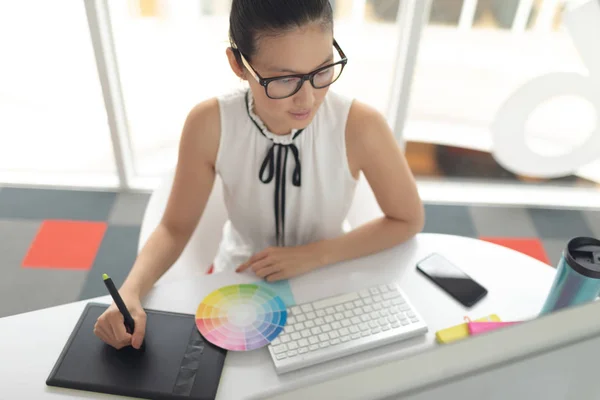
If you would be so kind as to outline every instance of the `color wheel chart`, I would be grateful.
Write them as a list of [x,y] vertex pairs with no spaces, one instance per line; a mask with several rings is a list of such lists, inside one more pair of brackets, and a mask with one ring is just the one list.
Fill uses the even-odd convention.
[[212,292],[199,304],[196,313],[196,325],[205,339],[217,346],[231,351],[247,351],[256,349],[266,346],[280,334],[284,328],[287,318],[286,306],[279,296],[267,288],[253,284],[237,284],[223,287]]

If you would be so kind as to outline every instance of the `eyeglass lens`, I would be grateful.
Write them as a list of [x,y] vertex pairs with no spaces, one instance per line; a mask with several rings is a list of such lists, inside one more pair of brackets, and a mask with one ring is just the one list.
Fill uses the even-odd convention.
[[[271,81],[267,86],[267,95],[272,98],[282,98],[290,96],[296,92],[302,83],[302,79],[298,77],[292,77],[288,78],[284,78]],[[313,86],[318,89],[326,87],[338,79],[342,71],[342,64],[337,64],[328,68],[321,70],[313,76],[311,82]]]

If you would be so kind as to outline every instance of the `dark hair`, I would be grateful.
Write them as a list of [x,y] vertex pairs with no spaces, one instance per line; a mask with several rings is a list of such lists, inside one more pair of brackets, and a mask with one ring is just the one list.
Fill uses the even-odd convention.
[[229,38],[239,65],[243,65],[238,51],[248,58],[252,57],[257,50],[257,41],[263,36],[280,34],[291,29],[299,27],[310,22],[322,22],[324,26],[333,27],[333,12],[329,0],[232,0],[230,19]]

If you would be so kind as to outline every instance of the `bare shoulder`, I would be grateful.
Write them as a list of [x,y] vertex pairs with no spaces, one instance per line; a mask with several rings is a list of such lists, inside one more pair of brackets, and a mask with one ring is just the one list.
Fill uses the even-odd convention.
[[195,153],[196,157],[200,158],[204,161],[214,165],[217,155],[220,139],[220,130],[221,130],[219,101],[215,98],[211,98],[196,105],[190,110],[186,118],[181,136],[180,149],[180,153]]
[[346,128],[346,140],[349,163],[353,173],[363,169],[365,161],[372,156],[376,156],[380,149],[387,146],[398,146],[391,129],[384,115],[373,107],[357,100],[354,100],[349,112]]

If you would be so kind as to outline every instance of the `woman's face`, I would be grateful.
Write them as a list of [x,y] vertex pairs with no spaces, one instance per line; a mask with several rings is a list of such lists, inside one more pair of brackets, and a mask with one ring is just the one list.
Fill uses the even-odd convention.
[[[294,74],[305,74],[332,63],[334,59],[333,35],[330,29],[319,23],[312,23],[280,35],[274,36],[264,36],[259,39],[255,55],[248,61],[254,70],[263,78],[269,78]],[[276,134],[287,134],[293,129],[303,129],[311,123],[329,88],[315,89],[309,81],[305,81],[299,91],[290,97],[279,99],[273,99],[268,97],[264,89],[248,70],[244,70],[244,75],[248,82],[254,98],[255,106],[255,111],[267,126],[269,130]]]

